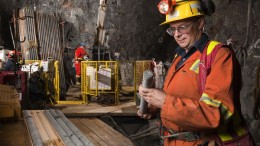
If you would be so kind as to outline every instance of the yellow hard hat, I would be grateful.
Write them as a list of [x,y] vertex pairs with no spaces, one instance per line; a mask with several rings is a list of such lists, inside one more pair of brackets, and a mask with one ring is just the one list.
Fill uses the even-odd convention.
[[185,1],[177,3],[173,8],[167,15],[166,13],[166,21],[160,24],[161,25],[167,24],[172,22],[188,18],[196,16],[206,15],[205,14],[202,9],[201,2],[198,0],[192,0],[190,1]]

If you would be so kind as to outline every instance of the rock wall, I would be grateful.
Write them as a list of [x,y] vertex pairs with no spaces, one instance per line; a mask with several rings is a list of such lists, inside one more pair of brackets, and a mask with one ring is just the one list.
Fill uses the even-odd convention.
[[[258,93],[260,88],[259,87],[259,79],[260,47],[260,1],[254,0],[249,0],[245,1],[239,0],[222,0],[224,1],[214,0],[217,5],[216,13],[212,15],[208,22],[207,31],[211,38],[218,40],[222,42],[230,42],[234,49],[242,67],[243,85],[241,96],[241,102],[242,112],[250,128],[250,130],[253,135],[257,145],[260,145],[260,116],[257,121],[254,117],[253,113],[253,109],[256,99],[260,100]],[[259,108],[258,111],[259,114]]]
[[[172,39],[163,31],[165,31],[164,27],[159,27],[159,23],[163,22],[164,16],[159,14],[157,10],[157,1],[148,1],[150,2],[135,0],[110,0],[105,2],[107,9],[105,19],[104,29],[106,30],[106,35],[109,40],[105,46],[110,52],[113,59],[114,57],[114,52],[120,52],[120,59],[125,60],[148,59],[155,58],[162,59],[166,57],[165,52],[171,52],[166,56],[171,56],[173,51],[164,46],[175,46],[175,42],[168,41]],[[59,0],[55,1],[51,0],[39,1],[28,0],[19,2],[20,7],[26,6],[31,7],[35,6],[38,12],[55,13],[60,16],[65,23],[65,40],[67,45],[71,47],[76,47],[79,42],[87,42],[90,47],[93,46],[96,38],[97,22],[98,11],[99,5],[99,1],[95,0]],[[163,49],[166,51],[161,51]]]

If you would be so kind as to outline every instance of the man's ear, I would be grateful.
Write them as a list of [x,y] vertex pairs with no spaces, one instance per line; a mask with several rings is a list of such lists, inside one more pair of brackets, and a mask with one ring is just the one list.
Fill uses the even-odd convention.
[[199,18],[198,23],[199,28],[198,26],[199,30],[200,30],[204,29],[205,23],[205,19],[206,18],[203,17]]

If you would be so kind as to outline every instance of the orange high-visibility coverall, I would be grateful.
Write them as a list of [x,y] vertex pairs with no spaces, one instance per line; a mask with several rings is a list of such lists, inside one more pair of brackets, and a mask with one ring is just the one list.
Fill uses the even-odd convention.
[[[180,55],[175,59],[166,76],[163,90],[165,91],[167,95],[163,106],[161,110],[161,119],[163,126],[172,130],[179,132],[189,131],[205,133],[207,136],[197,141],[190,142],[181,140],[176,140],[165,138],[164,143],[165,146],[188,146],[201,144],[207,140],[212,139],[210,132],[217,134],[217,129],[223,121],[228,121],[238,113],[233,102],[233,98],[238,98],[240,97],[235,97],[234,92],[238,92],[233,86],[233,75],[234,67],[233,56],[230,50],[226,48],[220,48],[211,67],[211,71],[207,77],[204,91],[202,95],[199,92],[198,73],[197,68],[201,55],[201,51],[197,50],[176,70],[176,66],[182,57]],[[202,100],[205,96],[208,100]],[[169,134],[167,131],[165,135]]]
[[76,77],[80,77],[81,75],[81,62],[84,58],[85,54],[86,56],[87,54],[83,47],[81,46],[79,47],[75,50],[75,65],[76,73]]

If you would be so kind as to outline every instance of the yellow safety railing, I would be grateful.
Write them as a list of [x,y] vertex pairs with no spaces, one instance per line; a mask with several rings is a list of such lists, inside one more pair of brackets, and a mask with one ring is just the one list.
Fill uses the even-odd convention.
[[40,66],[41,64],[41,60],[25,60],[25,65],[31,64],[37,62],[38,62]]
[[59,62],[57,61],[54,62],[55,75],[54,80],[55,94],[55,99],[56,101],[60,101],[60,80],[59,76],[60,78],[59,73]]
[[150,68],[151,60],[146,60],[142,61],[135,61],[134,70],[134,100],[135,100],[137,105],[139,105],[139,100],[136,96],[136,94],[138,90],[139,85],[142,83],[142,79],[143,73],[144,71]]
[[[55,90],[57,91],[56,94],[59,95],[58,97],[57,95],[58,99],[57,97],[56,102],[58,104],[85,104],[86,102],[85,98],[82,98],[82,100],[60,100],[60,96],[60,90]],[[55,77],[56,77],[58,78],[54,78],[55,87],[59,87],[60,86],[59,73],[59,64],[57,63],[58,64],[54,64],[55,68]]]
[[[57,102],[59,101],[60,97],[60,87],[59,70],[59,61],[55,61],[54,64],[54,72],[45,72],[44,71],[43,76],[46,86],[46,91],[48,92],[47,95],[51,95],[52,98]],[[31,64],[37,62],[39,63],[39,67],[41,67],[41,60],[25,60],[25,65]],[[52,83],[54,88],[54,95],[52,94],[50,94],[49,85],[51,83]],[[50,99],[51,104],[53,105],[52,99]]]
[[118,93],[118,62],[114,61],[82,61],[81,64],[81,90],[82,96],[86,103],[88,103],[88,96],[99,96],[99,94],[114,94],[114,98],[115,104],[119,104]]

